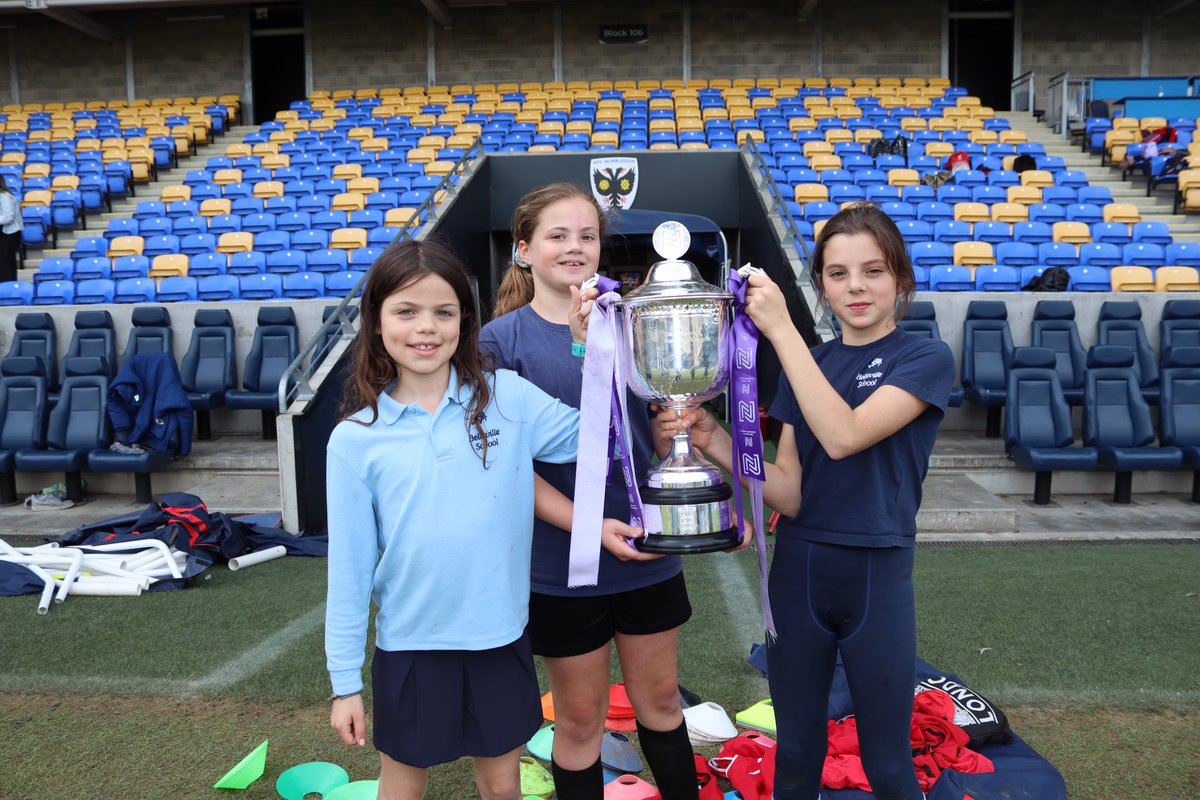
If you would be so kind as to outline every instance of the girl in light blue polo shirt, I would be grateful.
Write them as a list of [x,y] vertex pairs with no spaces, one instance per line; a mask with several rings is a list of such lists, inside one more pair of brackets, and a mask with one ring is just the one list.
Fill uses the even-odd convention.
[[533,514],[533,459],[560,464],[576,460],[579,413],[508,370],[489,371],[478,349],[479,321],[466,270],[450,249],[434,243],[410,241],[389,247],[372,266],[360,305],[360,334],[352,346],[343,402],[346,418],[332,431],[327,450],[329,549],[325,647],[334,696],[331,724],[348,746],[366,744],[362,670],[370,609],[375,604],[375,651],[372,664],[373,742],[381,757],[380,797],[416,799],[424,796],[428,766],[474,755],[478,789],[485,800],[519,798],[519,755],[543,719],[527,627]]

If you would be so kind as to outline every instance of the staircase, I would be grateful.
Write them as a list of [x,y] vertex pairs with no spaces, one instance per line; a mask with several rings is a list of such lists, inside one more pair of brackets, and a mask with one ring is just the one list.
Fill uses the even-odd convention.
[[131,194],[121,198],[114,198],[111,211],[89,213],[86,220],[87,228],[70,231],[58,231],[57,246],[38,249],[29,249],[23,267],[19,272],[18,279],[30,281],[44,258],[67,257],[74,250],[76,241],[82,238],[102,236],[111,220],[131,216],[139,202],[158,199],[164,187],[182,184],[187,172],[204,168],[208,159],[223,154],[228,143],[242,141],[246,135],[257,130],[257,126],[232,126],[223,135],[211,137],[209,143],[195,149],[190,156],[180,159],[176,167],[168,169],[158,168],[158,180],[133,185],[136,195]]
[[1143,220],[1168,223],[1175,241],[1200,243],[1200,216],[1172,213],[1175,188],[1172,184],[1158,189],[1150,196],[1146,196],[1146,179],[1138,173],[1129,180],[1122,181],[1120,168],[1100,164],[1100,155],[1084,152],[1027,112],[997,112],[997,118],[1007,119],[1013,129],[1025,131],[1029,141],[1043,144],[1047,155],[1062,156],[1068,170],[1078,170],[1085,174],[1090,185],[1109,187],[1115,202],[1133,204],[1139,208]]

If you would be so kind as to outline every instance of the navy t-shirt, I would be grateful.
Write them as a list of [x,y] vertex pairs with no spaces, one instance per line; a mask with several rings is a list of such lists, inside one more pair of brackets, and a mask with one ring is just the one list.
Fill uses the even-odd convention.
[[[581,360],[571,354],[572,337],[568,325],[548,322],[527,305],[487,323],[481,332],[480,345],[484,351],[494,354],[497,368],[513,370],[552,396],[576,408],[580,407],[582,376]],[[567,582],[570,536],[566,532],[535,517],[531,579],[532,590],[544,594],[598,596],[654,585],[681,572],[682,564],[678,555],[643,562],[624,562],[602,549],[598,585],[568,589]],[[654,456],[647,404],[629,393],[627,397],[634,469],[640,476],[648,469]],[[628,496],[619,464],[613,464],[605,496],[604,517],[628,522],[629,518]],[[534,469],[537,474],[569,498],[574,498],[576,464],[553,464],[534,461]]]
[[807,425],[786,375],[781,378],[779,391],[770,410],[771,416],[794,427],[801,468],[801,506],[796,518],[781,520],[778,533],[820,543],[865,547],[914,546],[917,515],[929,459],[955,375],[954,357],[945,342],[914,336],[899,328],[882,338],[866,345],[852,346],[836,340],[815,347],[811,353],[828,381],[851,408],[857,408],[880,386],[893,385],[930,404],[914,421],[874,446],[839,461],[832,460]]

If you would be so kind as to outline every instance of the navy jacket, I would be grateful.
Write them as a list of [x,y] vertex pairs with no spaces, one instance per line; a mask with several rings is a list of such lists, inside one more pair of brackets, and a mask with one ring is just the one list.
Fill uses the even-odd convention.
[[159,451],[173,450],[184,456],[190,452],[194,422],[194,413],[182,385],[180,373],[172,357],[166,354],[140,354],[132,357],[120,371],[110,386],[107,403],[107,411],[119,439]]

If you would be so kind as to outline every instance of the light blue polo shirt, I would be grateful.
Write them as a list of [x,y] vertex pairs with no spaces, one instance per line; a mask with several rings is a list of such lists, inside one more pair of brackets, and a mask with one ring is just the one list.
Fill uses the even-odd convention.
[[457,372],[452,371],[448,389],[433,416],[418,404],[399,404],[384,392],[378,399],[379,418],[369,426],[370,412],[365,409],[336,425],[327,447],[327,492],[329,523],[328,586],[325,634],[327,665],[336,694],[359,691],[371,601],[376,605],[376,645],[383,650],[482,650],[506,645],[520,637],[527,623],[533,517],[533,459],[563,464],[576,460],[579,413],[508,370],[494,372],[492,402],[486,407],[484,425],[488,440],[487,469],[480,458],[481,441],[465,422],[464,402],[470,401],[470,389],[457,390]]

